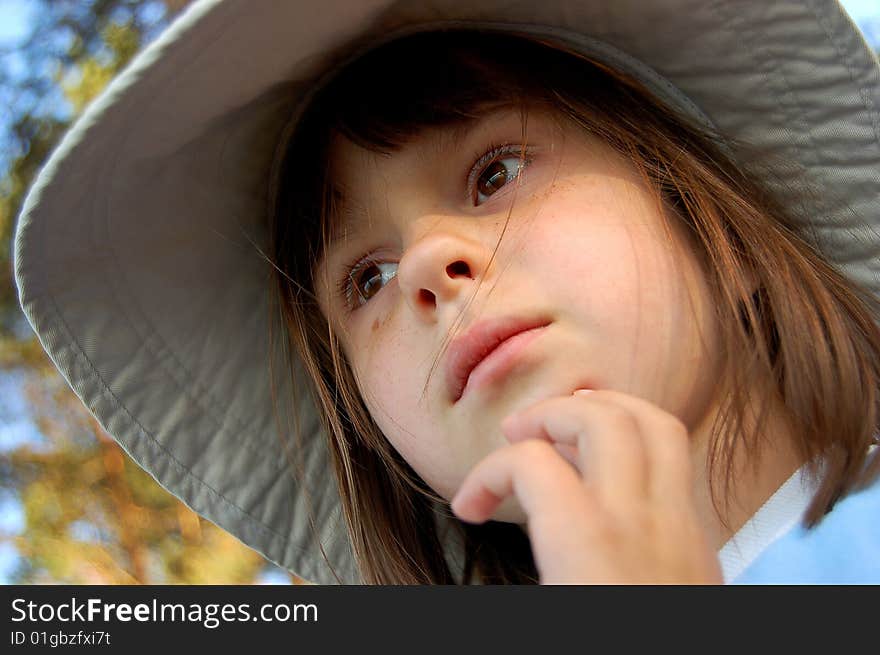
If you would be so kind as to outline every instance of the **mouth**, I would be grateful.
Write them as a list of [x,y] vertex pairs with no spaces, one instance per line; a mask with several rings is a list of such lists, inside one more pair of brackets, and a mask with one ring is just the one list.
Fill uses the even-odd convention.
[[544,318],[504,317],[479,322],[469,328],[466,332],[455,339],[450,347],[445,369],[447,389],[452,403],[457,402],[468,388],[477,382],[488,383],[502,376],[514,365],[517,353],[544,328],[552,321]]

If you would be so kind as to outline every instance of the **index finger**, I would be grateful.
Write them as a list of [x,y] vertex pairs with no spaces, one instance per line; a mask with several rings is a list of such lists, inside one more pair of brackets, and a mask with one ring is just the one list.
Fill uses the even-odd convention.
[[548,442],[531,439],[493,451],[476,465],[468,474],[451,502],[452,511],[461,519],[468,522],[481,523],[491,518],[500,503],[512,494],[516,497],[530,521],[537,516],[552,521],[554,516],[570,519],[570,509],[574,502],[584,503],[588,495],[581,478],[568,462],[562,458]]

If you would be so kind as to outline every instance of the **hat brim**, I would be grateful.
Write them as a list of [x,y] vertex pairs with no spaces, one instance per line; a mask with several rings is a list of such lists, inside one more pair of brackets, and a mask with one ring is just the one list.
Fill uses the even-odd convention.
[[[813,206],[800,208],[804,228],[814,234],[828,259],[873,293],[880,291],[880,242],[875,227],[880,221],[880,69],[876,58],[837,3],[802,0],[717,2],[686,0],[593,2],[456,0],[410,3],[373,0],[275,2],[271,0],[198,1],[130,65],[74,125],[35,182],[18,222],[15,247],[16,278],[23,307],[42,344],[81,400],[134,460],[185,503],[273,561],[316,583],[359,582],[327,452],[302,372],[285,379],[281,326],[270,295],[270,266],[261,253],[266,241],[266,185],[270,164],[284,125],[321,75],[357,51],[397,34],[440,27],[497,29],[542,35],[629,69],[679,108],[707,118],[723,134],[751,145],[745,166],[758,170],[782,202],[794,202],[793,190],[810,189]],[[306,437],[298,450],[306,475],[298,482],[279,436],[279,426],[295,416]],[[322,547],[337,575],[323,562]]]

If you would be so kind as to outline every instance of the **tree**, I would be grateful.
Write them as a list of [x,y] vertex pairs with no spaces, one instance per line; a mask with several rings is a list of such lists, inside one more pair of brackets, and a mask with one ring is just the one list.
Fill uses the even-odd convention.
[[198,517],[136,466],[83,408],[39,346],[18,306],[11,257],[14,222],[32,180],[69,124],[131,58],[188,0],[33,0],[39,5],[32,31],[15,54],[24,65],[24,74],[0,71],[0,88],[12,110],[5,139],[0,197],[0,375],[15,375],[28,402],[29,415],[39,434],[5,453],[0,461],[0,491],[17,496],[25,516],[26,529],[19,535],[2,535],[3,540],[14,544],[23,559],[12,581],[26,583],[250,583],[271,566],[263,558],[214,525]]

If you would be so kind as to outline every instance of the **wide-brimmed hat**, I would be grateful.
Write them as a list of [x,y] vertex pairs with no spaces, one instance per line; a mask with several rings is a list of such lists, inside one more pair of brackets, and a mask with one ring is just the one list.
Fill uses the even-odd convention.
[[[793,189],[811,189],[798,197],[798,216],[830,261],[867,290],[880,291],[880,96],[880,65],[837,2],[817,0],[541,0],[420,0],[206,0],[195,3],[127,68],[74,125],[35,182],[17,225],[15,267],[22,305],[43,346],[81,400],[125,450],[161,484],[195,510],[280,565],[315,583],[360,582],[327,452],[301,370],[286,380],[280,320],[272,309],[270,264],[261,255],[267,240],[267,180],[281,133],[322,79],[357,54],[402,35],[447,28],[491,30],[539,37],[624,70],[680,111],[749,146],[748,157],[734,145],[733,156],[760,175],[783,203],[794,203]],[[296,479],[277,427],[295,416],[302,431],[303,479]]]

